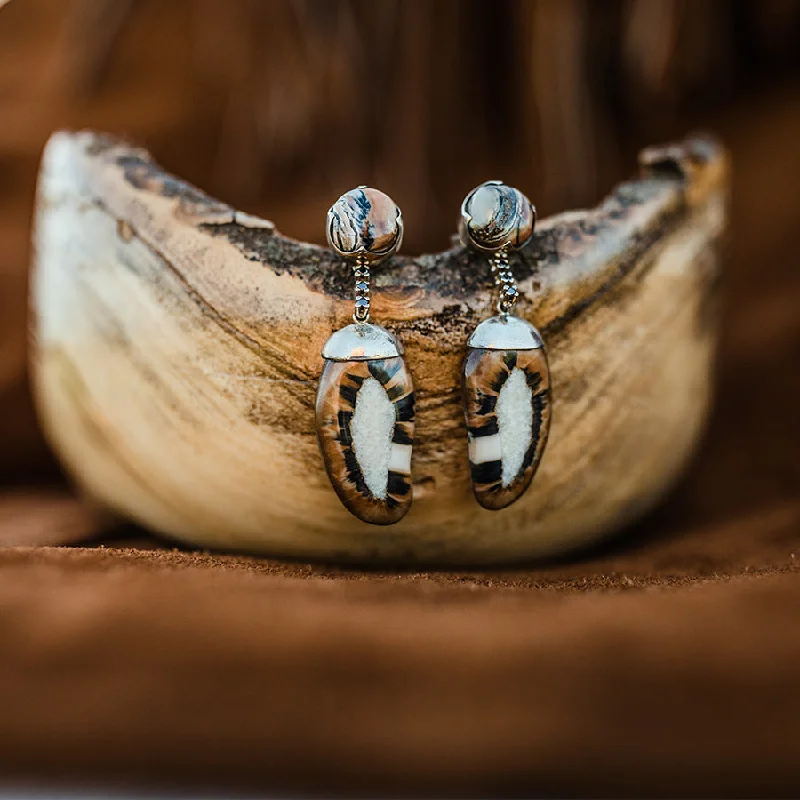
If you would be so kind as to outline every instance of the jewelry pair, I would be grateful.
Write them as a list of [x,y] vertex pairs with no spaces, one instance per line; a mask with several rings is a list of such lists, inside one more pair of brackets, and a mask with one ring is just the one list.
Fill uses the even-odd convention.
[[[352,265],[355,284],[354,322],[331,335],[321,353],[325,361],[316,400],[316,423],[320,448],[332,485],[346,508],[364,522],[385,525],[396,523],[408,512],[412,501],[411,462],[415,419],[413,382],[403,359],[402,345],[392,333],[370,321],[370,268],[395,253],[403,240],[402,212],[385,193],[361,186],[341,196],[328,212],[327,237],[332,249]],[[537,329],[512,312],[519,295],[508,257],[531,239],[535,223],[535,208],[521,192],[498,181],[489,181],[470,191],[461,206],[460,237],[464,244],[487,256],[499,293],[498,314],[481,322],[469,337],[462,375],[462,390],[473,492],[481,507],[499,510],[518,500],[530,485],[545,448],[550,420],[550,377],[545,347]]]

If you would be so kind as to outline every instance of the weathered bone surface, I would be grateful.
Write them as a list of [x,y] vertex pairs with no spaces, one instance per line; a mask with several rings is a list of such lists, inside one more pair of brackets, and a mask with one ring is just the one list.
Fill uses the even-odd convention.
[[418,258],[394,257],[375,273],[373,317],[401,339],[417,396],[412,509],[397,525],[382,528],[357,521],[342,507],[326,476],[315,435],[314,408],[323,342],[352,315],[351,282],[330,251],[284,238],[271,223],[236,211],[161,171],[144,152],[89,133],[61,133],[49,142],[42,167],[35,235],[33,374],[39,412],[51,443],[79,487],[110,508],[161,533],[198,546],[339,559],[424,561],[430,563],[488,563],[563,552],[616,530],[651,508],[675,482],[697,442],[707,413],[716,325],[716,290],[728,177],[726,154],[704,138],[643,152],[641,177],[619,186],[598,208],[540,220],[531,243],[512,259],[522,295],[514,313],[537,325],[548,348],[552,386],[551,437],[532,487],[518,502],[501,511],[483,510],[472,495],[460,382],[467,340],[477,323],[495,313],[483,257],[458,248]]

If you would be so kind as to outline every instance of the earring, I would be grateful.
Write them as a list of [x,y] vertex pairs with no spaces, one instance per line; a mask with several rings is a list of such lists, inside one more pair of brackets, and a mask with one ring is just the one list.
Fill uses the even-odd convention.
[[341,501],[351,513],[363,521],[380,525],[396,524],[408,511],[412,500],[410,465],[414,430],[414,397],[412,380],[402,357],[403,348],[393,334],[370,321],[370,267],[391,255],[402,244],[403,226],[401,211],[388,196],[375,189],[360,187],[341,196],[327,213],[327,239],[333,250],[352,265],[355,282],[354,323],[332,334],[321,351],[325,362],[318,389],[316,404],[316,425],[319,444],[330,480]]
[[462,243],[488,256],[495,282],[500,290],[497,315],[481,322],[470,336],[463,371],[463,400],[468,436],[468,448],[473,490],[479,505],[492,510],[505,508],[517,500],[530,486],[546,445],[550,421],[550,378],[547,357],[541,335],[531,324],[511,313],[519,295],[509,262],[509,253],[522,247],[531,239],[535,222],[535,208],[521,192],[498,181],[489,181],[472,190],[462,203],[460,230]]

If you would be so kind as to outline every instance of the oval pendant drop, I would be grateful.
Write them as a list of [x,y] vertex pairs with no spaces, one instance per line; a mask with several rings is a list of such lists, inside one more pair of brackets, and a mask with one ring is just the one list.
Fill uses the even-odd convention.
[[498,315],[479,324],[470,338],[463,373],[464,408],[468,434],[469,456],[473,491],[481,506],[493,510],[505,508],[517,500],[529,487],[539,464],[547,441],[550,422],[550,376],[546,353],[540,334],[533,326],[520,318],[509,315]]
[[333,334],[323,349],[325,364],[319,385],[316,404],[316,422],[318,439],[326,468],[337,495],[348,510],[359,519],[373,524],[386,525],[399,521],[408,511],[412,500],[411,477],[411,458],[414,429],[414,397],[412,380],[405,366],[400,346],[389,332],[377,325],[361,323],[349,326]]

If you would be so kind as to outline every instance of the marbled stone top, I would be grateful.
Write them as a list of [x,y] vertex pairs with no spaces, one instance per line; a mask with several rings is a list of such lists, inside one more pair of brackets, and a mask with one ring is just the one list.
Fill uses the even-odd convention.
[[535,210],[527,197],[521,192],[498,181],[488,181],[472,190],[463,201],[461,212],[462,217],[460,229],[463,244],[476,247],[481,250],[492,252],[507,246],[512,249],[522,247],[532,237],[535,221]]
[[328,213],[327,235],[329,243],[336,252],[345,257],[349,256],[364,255],[368,261],[376,261],[389,255],[400,246],[403,231],[402,216],[400,210],[393,200],[381,191],[372,188],[360,187],[343,194],[331,208]]

